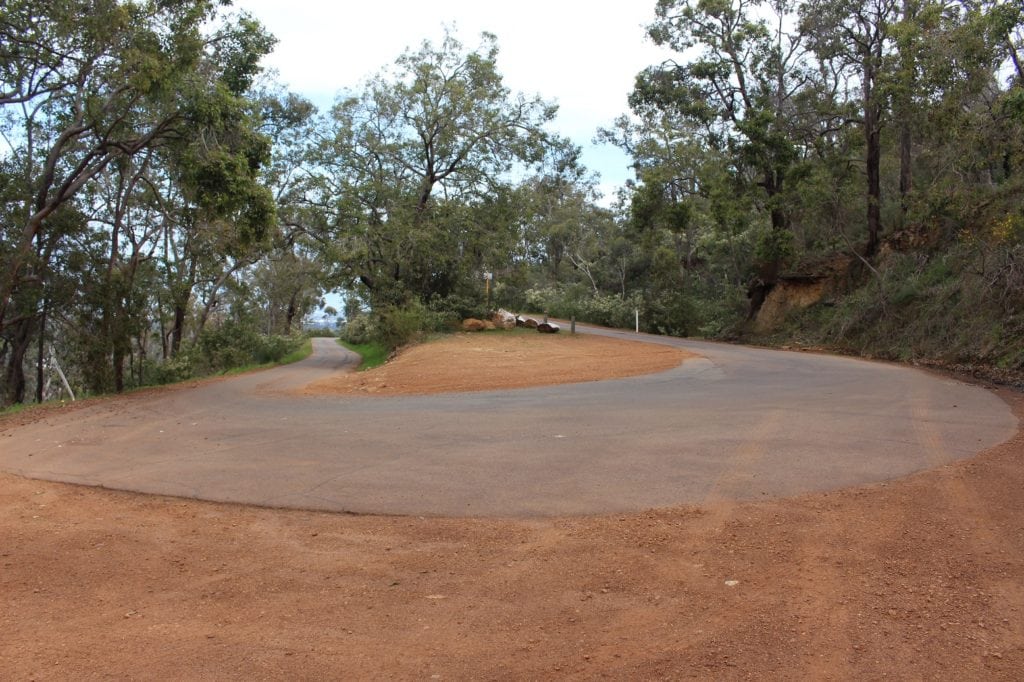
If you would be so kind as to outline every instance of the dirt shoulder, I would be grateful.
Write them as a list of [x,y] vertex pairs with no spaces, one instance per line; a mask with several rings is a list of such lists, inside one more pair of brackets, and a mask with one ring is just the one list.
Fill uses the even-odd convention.
[[460,333],[406,349],[384,366],[366,372],[336,375],[309,385],[301,391],[307,395],[348,394],[391,396],[508,389],[593,381],[655,373],[675,367],[695,354],[666,346],[638,343],[587,335],[547,334],[493,331],[482,333]]
[[[1024,674],[1024,434],[977,457],[889,483],[754,504],[724,504],[608,516],[531,520],[356,516],[243,507],[39,482],[0,473],[0,673],[9,679],[128,678],[171,679],[666,679],[1021,679]],[[1024,418],[1024,395],[1001,392],[1018,417]]]

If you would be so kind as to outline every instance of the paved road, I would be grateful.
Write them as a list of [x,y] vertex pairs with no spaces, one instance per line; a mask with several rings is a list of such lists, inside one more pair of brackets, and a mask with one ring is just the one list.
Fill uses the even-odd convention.
[[831,489],[894,478],[972,455],[1011,437],[1019,425],[1007,405],[991,392],[912,369],[831,356],[767,350],[591,329],[585,331],[682,347],[704,356],[665,373],[621,380],[512,391],[395,398],[296,397],[282,393],[331,371],[350,367],[356,358],[327,339],[315,339],[315,355],[302,363],[195,387],[105,402],[0,434],[0,468],[24,476],[130,490],[262,505],[368,513],[435,515],[547,515],[604,513],[724,499],[755,499]]

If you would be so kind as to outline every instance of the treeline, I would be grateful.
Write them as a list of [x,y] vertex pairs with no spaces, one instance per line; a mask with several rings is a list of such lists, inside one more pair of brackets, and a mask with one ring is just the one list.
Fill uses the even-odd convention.
[[[452,35],[409,51],[323,112],[262,73],[259,65],[275,41],[257,22],[212,0],[56,0],[44,4],[11,0],[0,7],[0,363],[0,404],[54,397],[53,364],[59,361],[77,389],[103,393],[279,357],[328,290],[344,291],[348,333],[395,344],[497,305],[626,326],[638,309],[647,331],[715,336],[745,333],[789,276],[817,277],[842,260],[843,293],[785,319],[788,333],[906,347],[896,334],[938,309],[992,323],[970,328],[997,349],[1024,335],[1024,174],[1024,91],[1020,52],[1023,17],[1018,2],[867,0],[657,2],[650,37],[677,57],[640,73],[626,115],[597,135],[632,155],[637,177],[610,208],[603,207],[577,147],[549,130],[557,108],[540,98],[510,92],[501,79],[494,35],[468,49]],[[485,299],[484,273],[494,276],[490,300]]]
[[197,0],[172,3],[58,0],[42,3],[11,0],[0,7],[0,130],[4,147],[0,157],[0,353],[3,364],[0,404],[46,398],[56,355],[76,386],[91,392],[118,390],[143,381],[196,342],[217,306],[219,291],[232,272],[257,262],[276,233],[275,200],[262,175],[272,149],[250,92],[261,61],[274,42],[255,21],[218,16],[216,2]]
[[639,74],[629,102],[633,111],[599,134],[633,156],[638,179],[622,196],[616,224],[575,257],[575,277],[534,293],[559,314],[577,313],[604,323],[626,325],[634,307],[649,331],[822,344],[875,355],[987,364],[1024,371],[1024,72],[1021,60],[1024,14],[1018,2],[905,0],[699,1],[660,0],[648,33],[676,56]]
[[[1019,2],[935,2],[928,0],[816,0],[801,3],[659,2],[651,38],[677,51],[692,50],[684,63],[652,67],[639,76],[631,101],[640,124],[621,123],[615,139],[638,150],[641,185],[631,204],[637,226],[681,232],[687,244],[697,244],[698,278],[713,281],[730,266],[748,299],[747,318],[755,318],[786,275],[827,275],[826,296],[802,318],[783,320],[783,332],[859,351],[906,358],[920,356],[1007,363],[1024,370],[1024,281],[1021,268],[1024,255],[1024,74],[1020,60],[1022,8]],[[733,323],[721,330],[744,333],[746,327]]]

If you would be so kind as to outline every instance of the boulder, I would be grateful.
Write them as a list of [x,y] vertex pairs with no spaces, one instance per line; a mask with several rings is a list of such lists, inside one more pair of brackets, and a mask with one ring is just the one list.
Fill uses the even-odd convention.
[[500,309],[492,316],[492,321],[496,328],[505,329],[512,329],[516,327],[516,316],[506,310]]
[[538,320],[531,318],[526,318],[524,321],[524,326],[528,328],[536,329],[538,325]]
[[538,332],[543,333],[558,333],[560,329],[559,325],[549,322],[544,322],[538,324],[536,328]]
[[462,321],[462,330],[469,332],[473,332],[484,331],[487,327],[487,323],[481,320],[473,318],[469,318]]

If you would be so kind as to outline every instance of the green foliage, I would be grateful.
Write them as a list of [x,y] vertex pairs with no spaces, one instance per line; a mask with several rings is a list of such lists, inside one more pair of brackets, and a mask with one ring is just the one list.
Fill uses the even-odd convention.
[[426,334],[452,330],[462,318],[450,310],[434,309],[414,301],[402,306],[391,306],[381,307],[368,314],[362,314],[350,317],[342,328],[340,338],[346,343],[358,345],[377,343],[391,351],[420,339]]
[[339,339],[339,343],[349,350],[353,351],[361,356],[361,362],[356,371],[365,371],[385,364],[388,358],[390,351],[383,344],[378,342],[354,343]]
[[795,239],[792,232],[779,230],[763,230],[760,235],[754,249],[755,256],[759,261],[775,263],[783,268],[793,257],[795,252],[794,243]]
[[369,314],[361,314],[347,318],[340,331],[339,337],[342,342],[355,345],[362,345],[370,343],[377,338],[377,330],[373,320]]
[[192,360],[194,369],[203,374],[224,372],[230,369],[254,364],[259,365],[279,362],[298,348],[304,341],[299,337],[290,337],[275,335],[264,335],[247,325],[229,321],[204,330],[196,344]]
[[633,326],[635,309],[642,306],[639,297],[623,299],[615,295],[595,294],[580,286],[568,287],[549,287],[541,289],[531,289],[526,292],[526,307],[531,312],[540,312],[563,319],[574,317],[578,320],[600,325],[623,328]]
[[[502,81],[494,35],[467,49],[450,34],[409,51],[321,116],[310,102],[256,76],[274,41],[249,15],[225,15],[221,0],[52,0],[8,0],[0,9],[0,133],[9,149],[0,159],[0,403],[27,399],[38,342],[54,343],[77,388],[99,392],[180,379],[288,356],[294,331],[329,291],[346,291],[345,339],[392,349],[471,317],[488,318],[490,305],[632,328],[636,309],[645,331],[735,337],[745,332],[754,301],[784,275],[840,257],[864,256],[863,266],[843,283],[849,290],[790,318],[779,334],[898,358],[950,357],[1020,368],[1024,274],[1024,74],[1020,67],[1024,14],[1018,3],[984,0],[968,3],[808,0],[803,3],[658,0],[649,36],[677,57],[639,73],[629,104],[634,112],[598,135],[631,154],[637,179],[623,190],[613,210],[598,204],[597,182],[579,162],[581,149],[545,130],[556,108],[538,97],[512,94]],[[494,274],[487,300],[483,273]]]
[[375,311],[377,338],[384,346],[390,349],[395,349],[408,344],[420,338],[428,323],[428,313],[420,304],[411,304],[404,307],[390,306]]
[[[464,319],[471,318],[484,319],[489,317],[491,312],[488,308],[485,301],[478,295],[451,294],[445,297],[433,297],[426,303],[426,308],[433,316],[429,324],[437,331],[445,331],[449,328],[456,328]],[[495,292],[496,301],[501,292]]]
[[425,334],[452,330],[459,320],[457,316],[449,311],[433,311],[417,301],[413,301],[403,306],[390,306],[374,311],[377,339],[387,348],[393,350],[418,340]]
[[[159,348],[166,356],[178,351],[187,321],[205,321],[206,313],[187,310],[197,287],[223,284],[221,271],[241,268],[264,245],[275,220],[274,198],[258,181],[259,170],[270,159],[270,141],[256,130],[258,122],[245,95],[273,41],[253,19],[221,16],[222,2],[191,0],[177,2],[56,0],[42,3],[11,0],[0,7],[0,132],[9,148],[0,166],[0,346],[19,339],[0,384],[0,403],[25,400],[26,336],[65,336],[74,365],[68,369],[90,391],[121,390],[144,379],[147,368],[157,374],[165,372],[142,359],[156,352],[148,332],[160,319],[175,318],[172,348]],[[191,373],[184,357],[165,370],[169,377]],[[88,216],[72,231],[68,217]],[[52,313],[43,326],[43,309]]]
[[[1003,252],[986,274],[979,274],[980,254],[962,246],[930,256],[910,253],[889,255],[879,266],[878,274],[831,305],[822,303],[791,315],[784,326],[772,335],[775,340],[828,346],[859,354],[905,361],[919,360],[994,367],[1021,372],[1024,368],[1024,277],[1015,277],[1012,264],[1024,254],[1024,250]],[[1012,292],[1008,298],[1001,295],[1006,288]]]
[[144,385],[162,385],[175,383],[187,380],[197,376],[195,365],[195,353],[186,351],[178,354],[172,358],[164,361],[156,361],[148,358],[144,364],[142,373]]
[[322,143],[313,152],[318,173],[308,192],[325,207],[324,222],[333,247],[326,253],[384,321],[381,333],[405,336],[404,310],[411,300],[425,301],[464,294],[483,271],[502,264],[516,243],[514,207],[509,200],[505,176],[516,163],[528,168],[542,161],[553,139],[543,128],[555,115],[555,107],[536,97],[513,96],[504,85],[497,67],[497,47],[494,35],[484,34],[477,49],[467,49],[453,36],[447,33],[439,45],[428,41],[398,58],[394,69],[371,79],[362,92],[342,96],[332,109],[321,133]]

